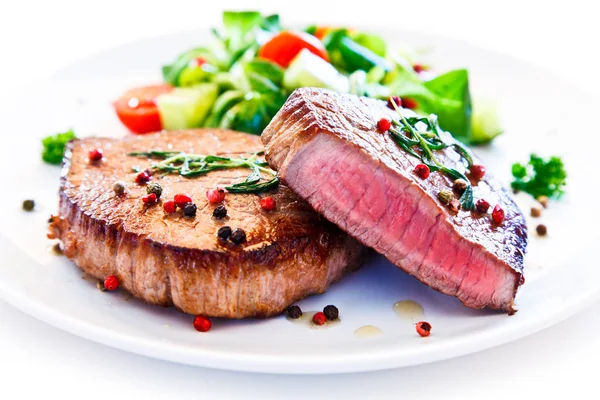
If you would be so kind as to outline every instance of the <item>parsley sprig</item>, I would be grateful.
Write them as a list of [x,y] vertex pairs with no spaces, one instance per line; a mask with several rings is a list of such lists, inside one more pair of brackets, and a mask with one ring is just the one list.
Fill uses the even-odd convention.
[[[163,160],[152,164],[152,169],[164,172],[168,174],[173,173],[178,174],[186,178],[190,178],[207,174],[213,171],[226,169],[245,168],[250,169],[250,173],[244,181],[225,187],[229,192],[236,193],[260,193],[275,188],[280,183],[274,171],[268,167],[268,163],[258,159],[258,156],[263,154],[263,152],[254,153],[250,158],[234,158],[211,155],[193,154],[176,151],[164,151],[152,150],[147,152],[137,152],[129,153],[130,156],[153,158],[161,159]],[[265,179],[263,175],[270,177]]]
[[532,153],[527,164],[516,163],[512,165],[512,173],[514,180],[511,184],[512,188],[531,194],[535,199],[541,196],[554,197],[560,197],[564,192],[564,187],[566,183],[567,174],[563,162],[559,157],[553,156],[548,159],[544,159]]
[[[447,143],[441,138],[439,125],[437,120],[437,116],[433,114],[426,118],[422,117],[404,117],[394,101],[390,101],[399,115],[399,120],[393,122],[389,132],[395,143],[405,151],[415,157],[420,159],[422,163],[428,166],[431,172],[439,171],[445,174],[454,180],[458,179],[462,179],[467,182],[467,186],[460,198],[461,207],[466,210],[470,210],[474,209],[474,202],[473,189],[467,177],[461,172],[454,168],[448,167],[439,162],[435,156],[434,151],[439,151],[451,147],[455,149],[467,163],[467,169],[473,165],[473,160],[468,149],[458,142],[451,143]],[[419,130],[419,122],[425,126],[425,130]]]
[[66,144],[71,140],[76,138],[75,134],[72,129],[63,133],[59,133],[55,135],[51,135],[46,137],[42,140],[42,144],[43,148],[42,153],[42,158],[44,162],[57,165],[61,164],[63,157],[65,149]]

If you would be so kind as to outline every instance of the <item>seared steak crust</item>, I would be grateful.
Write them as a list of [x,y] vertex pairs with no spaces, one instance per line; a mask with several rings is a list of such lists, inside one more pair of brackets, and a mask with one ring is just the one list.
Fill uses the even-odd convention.
[[[135,296],[149,303],[164,306],[173,305],[182,311],[191,314],[230,318],[265,317],[280,313],[294,302],[308,295],[325,291],[329,284],[339,279],[345,271],[357,265],[362,246],[313,211],[310,206],[283,185],[267,194],[275,198],[278,210],[267,212],[259,207],[260,196],[255,194],[228,194],[224,203],[229,214],[223,221],[212,218],[212,212],[216,205],[209,204],[205,194],[207,189],[242,180],[250,171],[242,169],[216,171],[204,176],[188,179],[175,175],[153,175],[153,181],[160,183],[163,189],[161,200],[166,201],[178,193],[185,193],[191,196],[198,207],[196,218],[187,218],[180,214],[166,215],[161,203],[146,207],[140,199],[147,194],[145,185],[136,185],[134,167],[148,168],[153,161],[127,156],[128,152],[156,149],[231,156],[246,156],[261,149],[260,138],[232,131],[206,129],[135,136],[124,139],[90,138],[73,141],[68,145],[61,178],[59,212],[51,224],[50,235],[63,241],[65,255],[86,272],[99,279],[112,275],[118,276],[122,287]],[[217,240],[217,230],[224,225],[245,229],[248,243],[239,246],[224,243]],[[89,163],[86,157],[92,148],[102,148],[105,157],[100,163]],[[126,187],[125,195],[116,196],[112,188],[115,181],[122,181]]]
[[[493,206],[500,203],[506,213],[505,222],[499,226],[492,223],[489,216],[465,211],[454,213],[437,200],[438,191],[451,188],[452,180],[440,173],[432,173],[428,179],[422,180],[413,173],[414,167],[421,161],[400,149],[388,135],[377,131],[377,122],[383,117],[391,119],[396,115],[382,101],[335,93],[323,89],[301,88],[293,93],[262,135],[267,159],[283,181],[318,212],[366,245],[383,254],[394,264],[440,292],[458,297],[465,305],[476,308],[488,307],[514,313],[514,296],[522,281],[523,259],[527,243],[527,229],[524,217],[509,195],[489,174],[474,186],[475,198],[485,198]],[[442,163],[460,170],[465,170],[459,153],[449,148],[435,154]],[[445,141],[453,140],[450,135],[445,134]]]

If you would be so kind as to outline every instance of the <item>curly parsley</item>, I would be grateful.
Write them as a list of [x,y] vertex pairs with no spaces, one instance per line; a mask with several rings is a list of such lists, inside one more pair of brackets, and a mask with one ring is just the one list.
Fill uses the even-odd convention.
[[566,184],[567,172],[565,171],[563,162],[560,157],[553,156],[546,160],[532,153],[527,164],[516,163],[512,165],[512,174],[514,179],[511,185],[513,189],[523,191],[530,194],[535,198],[542,196],[553,197],[560,197],[564,192],[564,187]]
[[43,150],[42,151],[42,158],[46,163],[60,165],[62,161],[66,143],[67,143],[71,140],[77,138],[72,130],[66,132],[48,136],[42,139]]

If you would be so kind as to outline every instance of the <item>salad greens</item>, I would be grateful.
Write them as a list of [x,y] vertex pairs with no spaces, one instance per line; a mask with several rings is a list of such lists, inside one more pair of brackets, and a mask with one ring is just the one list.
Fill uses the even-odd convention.
[[[472,138],[472,110],[468,72],[464,69],[453,70],[428,79],[416,72],[410,62],[397,51],[392,50],[381,37],[369,33],[342,28],[334,29],[312,26],[297,35],[311,35],[304,49],[298,52],[289,65],[260,55],[265,47],[271,45],[276,36],[284,31],[277,15],[264,16],[254,11],[224,12],[222,26],[212,31],[215,38],[213,43],[186,51],[162,69],[164,81],[176,87],[193,87],[208,83],[214,84],[217,89],[217,97],[198,107],[187,105],[188,109],[196,109],[202,118],[189,119],[188,127],[202,126],[228,128],[256,134],[260,134],[294,89],[304,86],[316,86],[385,100],[391,96],[410,98],[417,113],[422,115],[437,114],[441,128],[450,132],[461,141],[470,142]],[[487,137],[492,138],[495,134],[479,134],[477,142],[485,142]],[[275,54],[285,54],[294,44],[287,48],[276,49]],[[322,49],[323,55],[312,44],[314,40]],[[312,35],[320,36],[317,31],[326,32],[320,39]]]
[[44,162],[51,164],[60,165],[62,161],[66,144],[70,141],[76,138],[76,137],[72,129],[63,133],[59,133],[55,135],[51,135],[44,138],[42,141],[43,148],[42,153],[42,158]]
[[519,190],[528,193],[537,199],[541,196],[552,197],[559,197],[563,194],[567,176],[562,159],[556,156],[551,157],[548,159],[544,159],[532,153],[527,164],[516,163],[512,165],[512,174],[514,179],[511,185],[513,189]]

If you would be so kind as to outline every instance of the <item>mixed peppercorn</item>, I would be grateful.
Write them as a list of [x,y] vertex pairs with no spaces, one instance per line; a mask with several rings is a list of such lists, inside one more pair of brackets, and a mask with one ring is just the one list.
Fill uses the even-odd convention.
[[423,321],[421,321],[416,324],[416,330],[418,334],[422,337],[426,337],[430,335],[432,327],[430,323]]
[[23,201],[22,206],[23,210],[29,212],[34,210],[35,206],[35,201],[30,199]]

